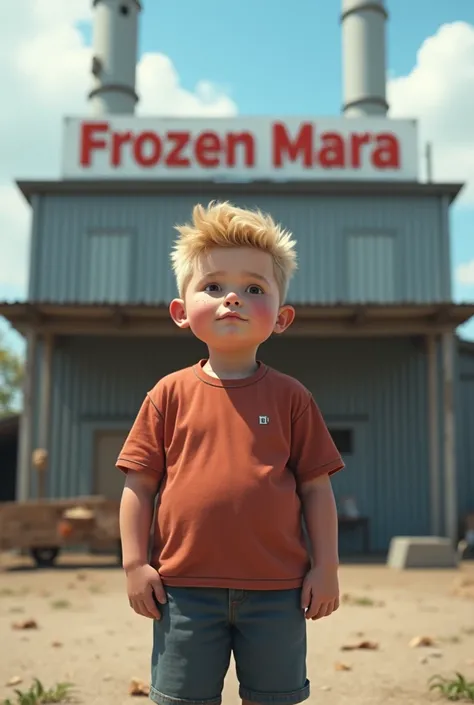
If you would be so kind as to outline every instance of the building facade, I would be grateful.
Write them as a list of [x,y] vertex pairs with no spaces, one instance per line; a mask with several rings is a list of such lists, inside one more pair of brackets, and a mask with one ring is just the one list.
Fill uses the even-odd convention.
[[[471,345],[458,342],[454,331],[474,314],[474,306],[454,304],[451,285],[449,209],[463,185],[422,183],[411,172],[404,176],[403,159],[412,160],[409,142],[393,137],[402,152],[402,165],[391,170],[380,153],[357,165],[354,153],[378,123],[377,144],[385,140],[385,157],[393,153],[389,137],[396,128],[387,118],[383,84],[377,74],[358,95],[353,81],[346,81],[345,120],[325,135],[317,159],[336,159],[349,148],[354,159],[347,179],[348,167],[327,168],[327,177],[305,167],[304,125],[285,149],[292,168],[275,177],[236,178],[207,177],[202,163],[223,144],[216,121],[201,121],[197,141],[202,159],[188,179],[165,167],[151,178],[144,177],[162,142],[148,121],[134,137],[131,130],[108,134],[108,113],[132,113],[135,100],[130,74],[122,86],[118,75],[108,85],[97,78],[110,56],[98,42],[92,103],[100,116],[86,123],[103,132],[78,147],[69,124],[67,151],[74,167],[62,180],[17,183],[33,212],[28,301],[0,304],[0,311],[28,340],[27,375],[19,444],[17,498],[37,497],[39,488],[30,460],[34,448],[48,449],[49,463],[44,492],[50,497],[98,494],[119,498],[123,480],[113,463],[146,392],[163,376],[206,355],[202,344],[174,326],[168,314],[168,303],[177,294],[169,260],[176,225],[190,219],[193,204],[219,200],[266,211],[293,233],[298,243],[299,268],[287,297],[297,310],[296,323],[282,336],[265,342],[259,354],[265,362],[299,378],[313,392],[348,468],[333,479],[340,509],[346,497],[354,498],[361,514],[369,518],[372,550],[385,551],[393,535],[449,535],[455,542],[463,514],[474,509],[474,356]],[[383,4],[346,0],[342,9],[351,70],[368,71],[384,42],[369,40],[372,32],[381,32],[386,14]],[[128,0],[111,16],[100,15],[100,22],[120,23],[120,29],[107,35],[123,37],[122,22],[129,22],[134,33],[139,2]],[[251,142],[245,119],[238,134],[246,161],[252,148],[266,145],[265,140]],[[368,45],[351,44],[351,21],[366,22]],[[136,164],[122,163],[117,155],[126,142]],[[100,151],[94,168],[88,173],[90,148]],[[146,156],[137,149],[147,139],[152,150]],[[347,138],[339,135],[357,125],[360,132]],[[126,97],[122,103],[113,93],[121,90]]]

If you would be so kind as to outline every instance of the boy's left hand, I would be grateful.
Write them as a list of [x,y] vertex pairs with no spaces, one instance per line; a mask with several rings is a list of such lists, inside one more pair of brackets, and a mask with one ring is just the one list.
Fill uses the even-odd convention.
[[339,588],[337,567],[317,566],[308,571],[303,584],[302,593],[302,607],[305,611],[306,619],[316,620],[328,616],[338,609],[339,605]]

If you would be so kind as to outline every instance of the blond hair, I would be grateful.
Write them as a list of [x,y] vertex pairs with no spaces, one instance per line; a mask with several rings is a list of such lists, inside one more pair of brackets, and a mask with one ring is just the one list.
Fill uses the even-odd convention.
[[295,247],[296,243],[291,234],[276,223],[269,214],[263,214],[260,210],[253,211],[236,207],[228,202],[219,203],[212,201],[205,209],[200,203],[193,208],[192,223],[176,226],[179,236],[175,243],[171,255],[172,267],[175,275],[180,296],[183,297],[187,285],[193,274],[196,259],[212,247],[230,248],[235,247],[250,247],[269,253],[273,260],[275,276],[282,303],[286,297],[290,279],[297,267],[297,261]]

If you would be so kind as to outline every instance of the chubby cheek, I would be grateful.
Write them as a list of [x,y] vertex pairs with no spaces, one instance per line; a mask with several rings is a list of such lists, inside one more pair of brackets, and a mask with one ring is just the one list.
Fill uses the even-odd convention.
[[209,328],[215,318],[216,312],[216,303],[211,300],[197,297],[197,298],[187,304],[187,313],[190,326],[193,331],[197,333],[202,330],[203,331]]
[[251,301],[250,312],[251,319],[259,324],[259,325],[273,328],[277,317],[278,309],[267,299],[263,297],[256,297]]

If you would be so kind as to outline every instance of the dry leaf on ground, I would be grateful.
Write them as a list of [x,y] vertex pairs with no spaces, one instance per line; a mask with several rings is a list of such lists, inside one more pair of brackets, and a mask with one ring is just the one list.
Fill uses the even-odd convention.
[[129,694],[132,696],[149,696],[149,686],[141,680],[136,678],[132,678],[129,687]]
[[467,577],[463,577],[457,579],[454,583],[451,594],[458,597],[470,599],[474,599],[474,579]]
[[341,648],[342,651],[363,650],[378,650],[379,646],[377,642],[369,641],[370,640],[366,640],[351,644],[343,645]]
[[335,665],[335,670],[339,672],[343,672],[350,671],[352,670],[352,666],[350,666],[341,662],[336,662]]
[[16,630],[37,629],[38,629],[38,623],[33,619],[28,619],[20,622],[16,622],[12,624],[12,628]]
[[6,685],[10,687],[18,685],[21,683],[22,683],[22,678],[18,676],[13,676],[15,677],[10,678],[6,684]]
[[431,647],[435,646],[435,641],[432,637],[426,636],[415,636],[409,643],[410,648]]

